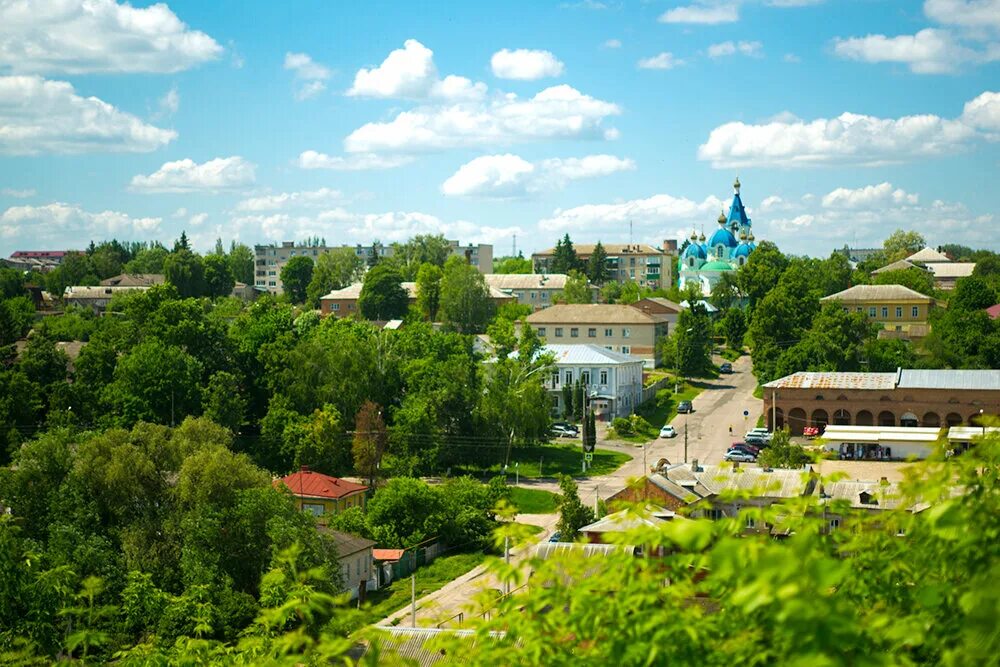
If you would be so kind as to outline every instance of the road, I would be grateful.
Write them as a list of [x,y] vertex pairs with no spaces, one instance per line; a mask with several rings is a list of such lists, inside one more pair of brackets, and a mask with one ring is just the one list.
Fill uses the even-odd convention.
[[[640,476],[663,457],[672,463],[684,462],[684,434],[687,429],[687,457],[706,463],[720,463],[729,444],[755,425],[762,408],[762,402],[751,395],[757,384],[747,355],[733,363],[734,373],[704,382],[705,390],[693,400],[694,413],[687,415],[679,415],[671,422],[680,435],[672,439],[654,439],[644,445],[599,441],[600,447],[624,452],[634,457],[614,472],[603,476],[576,478],[581,501],[593,506],[599,498],[606,498],[625,488],[629,480]],[[438,623],[448,618],[447,627],[458,627],[460,623],[456,615],[470,607],[477,592],[485,588],[502,589],[501,584],[482,565],[417,601],[417,625]],[[547,539],[556,524],[558,515],[519,515],[518,521],[541,526],[540,540]],[[522,480],[520,486],[546,490],[559,493],[558,483],[552,479]],[[396,622],[409,625],[411,609],[409,605],[378,623],[385,626]],[[511,551],[511,563],[519,563],[533,552],[536,541]],[[471,620],[462,616],[463,623]],[[743,416],[744,409],[750,414]]]

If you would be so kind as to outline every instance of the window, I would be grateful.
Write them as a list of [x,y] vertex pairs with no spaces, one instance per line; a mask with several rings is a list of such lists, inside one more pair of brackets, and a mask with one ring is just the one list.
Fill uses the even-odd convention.
[[530,292],[529,296],[530,300],[536,300],[536,292]]
[[276,282],[272,280],[268,282],[268,286],[274,287],[276,286]]
[[897,306],[895,310],[895,315],[897,319],[901,319],[903,310],[902,307]]
[[588,337],[591,338],[596,338],[597,334],[597,332],[596,328],[588,328]]
[[316,516],[320,516],[324,514],[325,508],[323,504],[309,503],[303,503],[302,507],[302,511],[310,513]]
[[746,524],[745,524],[747,529],[753,529],[756,527],[756,523],[754,518],[752,517],[747,517],[746,520]]
[[605,328],[604,333],[605,337],[611,337],[615,334],[613,334],[613,329],[611,328]]
[[834,518],[829,521],[829,528],[831,531],[836,529],[840,527],[840,519],[838,518]]
[[876,307],[872,306],[873,307],[869,307],[869,317],[875,317],[876,315]]
[[634,281],[635,279],[635,269],[629,269],[628,272],[628,277],[633,279]]
[[630,346],[626,346],[624,345],[622,346],[621,347],[621,353],[624,354],[630,354]]
[[554,371],[552,375],[552,383],[554,389],[559,382],[559,373],[558,371]]
[[706,518],[713,520],[718,520],[723,519],[724,515],[722,511],[718,509],[710,509],[705,512]]
[[555,330],[555,336],[558,337],[562,337],[563,335],[563,329],[560,327],[556,327]]
[[623,328],[622,331],[622,337],[627,338],[631,337],[630,336],[630,328]]
[[863,311],[863,307],[859,306],[856,309],[856,310],[858,313],[862,313]]
[[544,327],[539,327],[538,326],[537,331],[538,336],[543,337],[546,335],[546,328]]
[[586,385],[590,384],[590,371],[583,371],[581,374],[581,384]]
[[888,307],[884,305],[881,309],[882,318],[888,318]]
[[544,301],[549,299],[549,293],[546,291],[542,291],[544,292],[540,292],[540,299]]
[[565,372],[564,379],[564,383],[568,385],[572,385],[573,381],[573,375],[572,370],[568,370]]
[[336,303],[332,304],[332,310],[335,311],[339,311],[340,307],[340,305],[339,303]]
[[570,337],[571,337],[575,338],[579,336],[579,329],[575,327],[570,328]]
[[608,372],[605,370],[601,370],[600,373],[600,384],[603,385],[607,385],[608,383]]
[[268,276],[276,276],[276,271],[272,271],[274,270],[268,272]]
[[913,306],[911,310],[911,317],[915,318],[919,317],[919,307],[917,306]]

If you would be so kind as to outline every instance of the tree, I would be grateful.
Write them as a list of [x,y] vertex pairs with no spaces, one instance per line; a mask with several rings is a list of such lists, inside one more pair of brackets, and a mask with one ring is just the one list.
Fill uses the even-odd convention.
[[379,474],[379,470],[382,459],[386,452],[388,441],[388,434],[382,416],[381,408],[376,404],[369,401],[365,401],[358,412],[355,421],[355,428],[352,449],[355,468],[360,475],[368,478],[370,486],[374,486],[375,481]]
[[738,270],[738,281],[742,292],[748,300],[751,311],[755,311],[757,305],[778,283],[789,263],[787,258],[779,251],[776,245],[768,241],[762,241],[750,256],[747,262]]
[[923,236],[917,232],[898,229],[883,241],[883,250],[886,262],[891,263],[907,257],[917,252],[927,245]]
[[229,264],[224,255],[213,254],[203,258],[205,291],[206,296],[217,298],[228,296],[232,293],[235,283]]
[[242,395],[238,379],[234,374],[224,371],[219,371],[212,375],[208,383],[204,397],[204,413],[207,418],[237,434],[246,421],[247,401]]
[[864,356],[867,362],[866,370],[870,372],[893,372],[900,368],[915,368],[917,359],[911,342],[898,339],[880,339],[874,338],[866,342],[864,349]]
[[593,452],[596,447],[597,436],[596,431],[596,417],[594,412],[591,409],[586,416],[586,428],[583,440],[583,448],[585,452]]
[[201,258],[185,247],[186,237],[182,234],[183,245],[178,242],[178,248],[164,259],[164,272],[166,281],[172,284],[177,290],[181,297],[200,297],[205,293],[204,266]]
[[562,383],[563,411],[563,418],[571,420],[575,418],[576,411],[575,406],[575,400],[576,396],[572,385],[568,383]]
[[564,289],[552,298],[557,303],[578,304],[587,304],[592,303],[593,298],[593,294],[586,275],[575,270],[571,270],[566,281]]
[[911,267],[906,269],[883,272],[874,275],[873,283],[881,285],[900,285],[929,296],[934,295],[934,277],[930,271],[916,267]]
[[388,481],[367,504],[366,525],[373,539],[388,547],[403,548],[418,544],[429,538],[437,536],[444,521],[441,494],[439,490],[418,479],[406,478],[396,478]]
[[560,518],[557,524],[557,529],[560,534],[560,541],[569,542],[575,541],[579,529],[593,522],[595,518],[593,510],[583,504],[580,500],[576,483],[567,475],[561,475],[559,484],[562,493],[559,503]]
[[167,249],[158,243],[149,247],[140,249],[130,261],[124,266],[124,272],[132,274],[164,274],[164,262],[169,254]]
[[189,241],[186,235],[186,231],[182,230],[181,236],[176,240],[174,245],[173,252],[176,253],[181,250],[190,251],[191,249]]
[[704,306],[698,302],[697,285],[692,284],[684,296],[690,306],[681,310],[674,336],[674,340],[676,358],[675,362],[679,364],[680,374],[687,376],[701,376],[712,367],[711,356],[713,345],[711,320]]
[[584,386],[578,378],[574,385],[574,420],[579,422],[583,421],[585,413],[587,388]]
[[437,265],[426,263],[420,267],[417,273],[416,285],[417,295],[416,304],[418,309],[426,320],[431,321],[436,320],[440,303],[443,272]]
[[103,401],[112,409],[116,421],[124,425],[131,425],[140,420],[163,424],[171,424],[182,420],[185,416],[198,413],[201,402],[200,378],[202,365],[189,354],[178,347],[166,345],[157,338],[150,338],[134,347],[130,352],[119,359],[114,371],[114,381],[103,390]]
[[24,275],[19,271],[7,268],[0,268],[0,299],[6,299],[24,295]]
[[731,308],[724,315],[722,321],[723,329],[727,344],[730,349],[737,350],[741,350],[743,346],[743,340],[747,330],[746,320],[743,311],[739,308]]
[[730,272],[724,272],[717,283],[712,288],[710,298],[710,302],[717,308],[723,311],[729,310],[738,299],[738,291],[737,280],[734,273]]
[[524,258],[520,251],[516,257],[510,256],[495,258],[493,272],[499,274],[529,274],[533,273],[533,267],[530,259]]
[[602,243],[598,241],[594,248],[592,253],[588,259],[586,274],[592,283],[599,286],[604,284],[610,277],[610,272],[607,263],[607,254]]
[[237,243],[234,239],[231,243],[227,259],[231,273],[235,281],[250,285],[254,285],[254,252],[247,244]]
[[567,274],[571,271],[580,270],[580,263],[568,233],[563,238],[557,242],[550,267],[552,273],[558,273]]
[[464,334],[473,334],[484,333],[488,324],[493,318],[496,306],[490,295],[489,289],[482,274],[474,267],[461,258],[453,256],[449,258],[445,264],[441,280],[440,297],[440,318],[449,328]]
[[997,303],[997,295],[986,279],[982,277],[973,275],[959,279],[949,302],[949,307],[959,310],[968,311],[982,310]]
[[990,254],[978,260],[973,270],[973,276],[979,277],[996,276],[1000,275],[1000,255],[994,254]]
[[297,256],[291,258],[282,268],[280,273],[284,294],[295,304],[300,304],[306,301],[307,290],[313,275],[314,265],[312,259],[306,256]]
[[28,333],[35,315],[35,310],[33,302],[25,296],[20,296],[0,301],[0,345],[9,345]]
[[399,269],[405,281],[415,281],[419,268],[424,264],[431,264],[442,268],[446,261],[452,254],[452,245],[443,235],[419,234],[404,243],[393,243],[392,248],[392,261]]
[[366,272],[358,302],[358,309],[364,318],[374,321],[385,321],[402,318],[406,314],[409,304],[409,298],[406,291],[402,286],[402,277],[397,269],[386,263],[379,263]]
[[364,263],[361,257],[351,248],[334,248],[328,252],[320,254],[316,261],[312,276],[307,288],[307,303],[314,308],[318,308],[320,299],[331,291],[345,288],[359,279],[364,268]]

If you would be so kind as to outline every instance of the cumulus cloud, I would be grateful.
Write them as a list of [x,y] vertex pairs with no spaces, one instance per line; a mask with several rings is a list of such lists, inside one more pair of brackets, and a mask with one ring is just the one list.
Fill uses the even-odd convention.
[[962,26],[969,28],[991,28],[1000,30],[1000,0],[927,0],[924,4],[924,11],[927,17],[942,24]]
[[634,161],[610,155],[592,155],[581,158],[555,158],[532,163],[514,154],[480,156],[463,165],[441,185],[441,192],[448,196],[474,196],[492,198],[514,198],[549,190],[560,189],[571,181],[608,175],[621,171],[635,169]]
[[343,201],[344,197],[343,193],[339,190],[327,188],[321,188],[316,190],[308,191],[289,192],[250,197],[238,202],[235,208],[238,211],[268,211],[296,207],[323,207]]
[[345,140],[345,149],[351,153],[401,153],[439,150],[458,147],[473,147],[509,144],[540,139],[599,138],[608,134],[601,124],[606,117],[621,114],[618,105],[594,98],[564,84],[544,89],[531,98],[523,100],[513,94],[482,104],[460,104],[443,107],[423,107],[399,113],[392,121],[368,123],[352,132]]
[[255,182],[255,165],[238,156],[218,158],[199,164],[190,159],[184,159],[165,163],[155,172],[149,175],[137,175],[131,180],[130,188],[135,191],[144,192],[170,192],[177,193],[201,191],[211,192],[247,186]]
[[822,199],[822,205],[827,208],[834,208],[853,209],[898,204],[914,205],[918,203],[918,195],[907,192],[899,188],[894,188],[890,182],[885,182],[875,185],[870,185],[854,189],[838,188],[825,195]]
[[671,69],[677,66],[684,64],[683,60],[675,58],[671,52],[662,52],[655,56],[640,59],[637,66],[641,69],[649,69],[664,70]]
[[155,127],[95,97],[82,97],[77,95],[72,85],[66,82],[46,80],[37,76],[0,76],[0,154],[15,154],[111,152],[147,152],[155,150],[176,138],[176,132]]
[[880,34],[874,34],[863,37],[834,40],[833,47],[836,54],[842,58],[871,63],[881,63],[888,62],[905,64],[916,74],[937,74],[954,72],[964,63],[983,62],[1000,58],[1000,53],[979,52],[963,45],[946,30],[927,28],[913,35],[903,35],[892,37]]
[[762,47],[762,43],[758,41],[741,41],[737,42],[729,41],[710,45],[707,51],[708,57],[715,58],[733,55],[737,53],[748,56],[759,56]]
[[710,25],[735,22],[739,20],[739,8],[737,3],[728,3],[720,4],[708,2],[703,2],[695,4],[673,8],[660,15],[658,20],[663,23],[692,24]]
[[0,195],[20,199],[34,197],[38,192],[34,189],[25,189],[3,188],[0,191]]
[[332,156],[312,150],[308,150],[301,153],[296,162],[297,166],[304,169],[325,169],[341,171],[357,171],[395,168],[412,162],[414,158],[410,156],[388,155],[379,155],[372,153],[359,153],[346,156]]
[[622,47],[622,42],[618,39],[609,39],[604,42],[603,47],[610,49],[617,49]]
[[353,85],[347,92],[348,96],[383,98],[404,98],[413,99],[436,98],[447,100],[475,100],[483,97],[487,89],[486,85],[480,82],[475,83],[464,77],[453,75],[440,79],[433,61],[433,51],[414,39],[408,39],[403,48],[392,51],[378,67],[360,69],[356,74]]
[[757,125],[734,121],[712,129],[707,141],[698,148],[699,159],[711,162],[714,167],[763,166],[799,167],[832,164],[850,164],[868,166],[908,161],[917,158],[952,153],[966,149],[974,138],[997,139],[996,135],[982,133],[979,129],[990,129],[1000,116],[1000,95],[989,91],[967,104],[963,115],[957,119],[948,119],[929,114],[906,116],[898,118],[883,118],[846,112],[832,119],[774,121]]
[[330,78],[331,73],[328,68],[314,61],[308,54],[288,52],[285,56],[284,63],[284,68],[293,72],[296,81],[295,98],[300,101],[315,96],[326,89],[325,81]]
[[19,206],[11,207],[0,213],[0,237],[11,241],[41,246],[82,247],[92,238],[148,238],[158,228],[162,221],[159,217],[134,217],[118,211],[89,212],[75,205],[59,202],[39,206]]
[[503,49],[494,53],[491,59],[491,68],[494,76],[505,79],[524,80],[535,80],[548,77],[558,77],[564,72],[564,64],[560,61],[549,51],[541,50],[518,49],[514,50]]
[[654,238],[659,238],[682,235],[682,230],[690,225],[713,222],[724,202],[715,196],[708,196],[701,202],[682,197],[676,197],[666,194],[658,194],[650,197],[609,204],[588,204],[566,209],[558,209],[550,217],[540,220],[538,225],[541,230],[547,232],[600,232],[621,227],[632,222],[641,232]]
[[135,73],[140,72],[174,73],[217,58],[223,51],[221,46],[205,33],[191,29],[174,14],[166,4],[158,3],[145,8],[139,8],[109,0],[89,0],[83,3],[64,0],[22,0],[0,3],[0,67],[27,73],[60,72],[74,74],[101,72]]

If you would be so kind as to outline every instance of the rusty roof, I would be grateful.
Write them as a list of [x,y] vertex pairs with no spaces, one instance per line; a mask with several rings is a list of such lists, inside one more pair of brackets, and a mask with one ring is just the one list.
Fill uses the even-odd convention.
[[891,390],[895,388],[898,376],[896,372],[885,373],[863,372],[800,372],[775,380],[764,385],[767,389],[848,389]]

